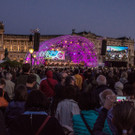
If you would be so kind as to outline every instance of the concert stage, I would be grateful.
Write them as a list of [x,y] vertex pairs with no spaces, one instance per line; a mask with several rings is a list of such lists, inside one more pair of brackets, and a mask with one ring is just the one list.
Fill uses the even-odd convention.
[[[97,65],[97,54],[95,48],[95,46],[91,41],[84,37],[73,35],[75,36],[67,35],[66,36],[62,36],[45,41],[41,43],[38,51],[33,53],[36,55],[36,59],[32,58],[32,65],[37,65],[44,64],[46,67],[48,64],[48,67],[50,63],[61,65],[65,66],[77,64],[79,65],[80,64],[86,66],[92,67],[96,67]],[[28,53],[27,52],[25,63],[30,63],[31,61],[31,55]]]

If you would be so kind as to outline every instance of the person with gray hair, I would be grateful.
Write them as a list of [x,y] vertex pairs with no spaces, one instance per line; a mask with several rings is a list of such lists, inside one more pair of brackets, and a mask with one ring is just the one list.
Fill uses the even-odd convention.
[[120,80],[120,82],[124,84],[128,82],[127,77],[128,79],[128,75],[127,72],[122,72]]
[[102,75],[100,75],[96,78],[98,79],[96,80],[98,84],[98,86],[102,85],[106,85],[107,84],[106,77]]
[[99,94],[100,102],[103,107],[106,99],[106,98],[108,95],[115,96],[115,94],[111,89],[107,89],[105,90]]
[[[116,94],[110,89],[105,89],[104,91],[99,94],[100,102],[101,106],[100,110],[101,108],[100,112],[101,112],[103,107],[104,107],[106,103],[105,103],[108,97],[111,97],[111,101],[113,99],[115,102],[116,100]],[[112,112],[113,108],[112,106],[108,112],[107,117],[107,122],[109,126],[109,127],[114,135],[115,131],[116,133],[116,129],[112,123],[112,119],[113,115]]]
[[12,74],[10,73],[6,73],[6,77],[5,81],[6,83],[5,90],[7,93],[11,101],[12,99],[13,101],[14,95],[14,90],[15,84],[11,81],[12,77]]
[[123,96],[123,91],[122,91],[124,87],[124,85],[119,81],[115,83],[114,87],[116,92],[118,96]]
[[[108,89],[106,77],[102,75],[99,75],[96,80],[98,85],[96,89],[95,88],[95,93],[97,96],[97,98],[98,104],[100,100],[99,98],[99,94],[105,90]],[[99,104],[99,108],[101,105]]]

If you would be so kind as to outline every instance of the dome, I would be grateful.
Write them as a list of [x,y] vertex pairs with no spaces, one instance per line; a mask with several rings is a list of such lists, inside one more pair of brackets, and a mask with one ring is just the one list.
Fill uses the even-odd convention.
[[[41,43],[40,42],[39,50],[36,54],[37,58],[35,59],[39,59],[38,61],[42,60],[40,59],[45,59],[44,54],[44,52],[46,52],[50,50],[57,51],[57,52],[60,51],[65,55],[64,58],[66,60],[71,61],[78,64],[82,62],[87,66],[91,66],[93,67],[97,66],[97,58],[96,54],[95,45],[89,40],[87,38],[75,35],[65,35],[67,36],[62,36],[45,41]],[[27,57],[28,59],[28,56]]]

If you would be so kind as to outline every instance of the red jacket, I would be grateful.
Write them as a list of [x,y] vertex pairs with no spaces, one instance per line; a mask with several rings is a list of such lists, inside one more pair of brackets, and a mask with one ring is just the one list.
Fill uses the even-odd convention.
[[53,79],[53,72],[51,71],[47,71],[46,76],[47,74],[47,79],[42,81],[40,84],[40,90],[48,97],[53,97],[55,94],[54,90],[56,85],[58,82],[57,81]]

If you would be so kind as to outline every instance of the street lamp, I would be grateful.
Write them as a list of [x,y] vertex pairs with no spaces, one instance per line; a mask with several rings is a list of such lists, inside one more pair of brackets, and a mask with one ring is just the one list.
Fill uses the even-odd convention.
[[34,51],[34,49],[32,47],[30,50],[29,48],[29,52],[31,55],[31,67],[32,65],[32,55]]
[[36,58],[36,54],[34,54],[33,57]]
[[36,54],[33,55],[34,59],[34,67],[35,65]]

